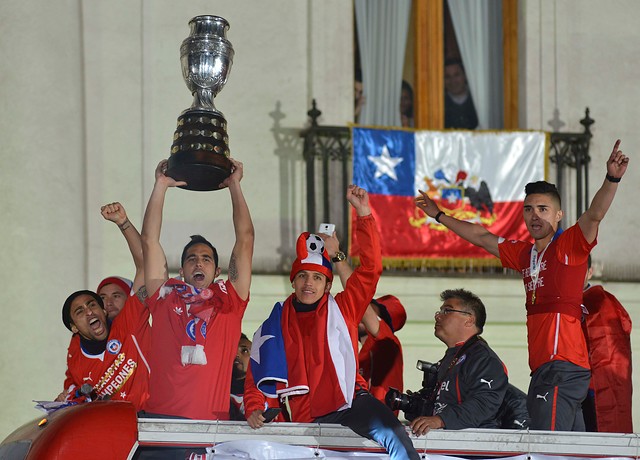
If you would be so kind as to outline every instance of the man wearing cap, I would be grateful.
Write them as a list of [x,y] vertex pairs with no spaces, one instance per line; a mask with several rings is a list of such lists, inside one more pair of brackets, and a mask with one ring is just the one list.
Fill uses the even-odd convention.
[[246,377],[244,399],[248,424],[255,429],[265,425],[263,414],[267,397],[278,397],[285,421],[297,422],[338,423],[347,426],[360,435],[376,441],[386,449],[392,459],[419,459],[405,429],[391,411],[368,392],[366,381],[357,373],[357,326],[374,294],[382,269],[379,235],[369,207],[368,192],[352,184],[347,190],[346,198],[356,211],[357,219],[356,236],[361,249],[360,256],[361,264],[348,279],[345,290],[334,297],[330,294],[333,276],[330,258],[337,261],[345,258],[337,246],[314,234],[304,233],[297,239],[296,251],[297,257],[292,266],[290,277],[294,291],[285,301],[276,304],[270,316],[254,334],[249,370]]
[[169,278],[166,257],[160,242],[163,209],[166,192],[170,187],[186,185],[166,175],[167,160],[160,161],[155,172],[156,181],[145,212],[142,234],[146,287],[149,294],[147,305],[153,318],[149,359],[152,370],[149,386],[150,396],[144,411],[151,416],[156,415],[208,420],[227,420],[229,416],[232,370],[241,332],[241,323],[249,298],[254,238],[253,224],[240,184],[243,174],[243,164],[231,158],[232,174],[221,184],[229,190],[232,205],[235,240],[228,266],[228,281],[215,280],[220,273],[218,254],[214,246],[201,235],[193,236],[182,252],[180,274],[181,279]]
[[386,394],[391,387],[403,392],[403,353],[401,343],[395,333],[403,327],[406,320],[406,311],[398,298],[392,295],[386,295],[372,300],[359,326],[359,337],[361,348],[358,355],[359,367],[359,372],[368,383],[370,393],[384,404]]
[[68,298],[63,307],[62,314],[63,323],[73,334],[67,352],[67,369],[63,392],[57,397],[58,401],[82,401],[96,399],[122,399],[132,401],[139,410],[147,395],[149,369],[145,357],[149,336],[149,315],[142,303],[142,283],[144,279],[140,235],[137,230],[130,222],[121,203],[110,203],[100,209],[104,218],[117,224],[129,246],[136,268],[135,282],[116,276],[106,278],[98,285],[98,294],[91,291],[77,291]]

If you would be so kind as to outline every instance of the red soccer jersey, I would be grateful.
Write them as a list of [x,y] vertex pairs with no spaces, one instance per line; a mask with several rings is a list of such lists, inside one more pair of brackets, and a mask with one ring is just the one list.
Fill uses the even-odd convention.
[[529,363],[532,373],[544,363],[554,360],[564,360],[585,368],[589,368],[588,354],[584,337],[581,327],[581,317],[582,289],[587,267],[587,257],[597,240],[590,244],[586,241],[580,227],[576,224],[565,231],[552,241],[544,251],[534,261],[531,255],[533,244],[528,242],[506,240],[499,244],[500,258],[503,266],[520,271],[525,285],[526,297]]
[[403,391],[403,361],[402,348],[400,342],[386,322],[381,320],[377,337],[368,334],[365,342],[360,350],[358,357],[359,365],[359,371],[368,384],[370,393],[377,399],[384,403],[386,394],[390,387]]
[[107,341],[106,350],[98,355],[89,355],[81,349],[80,340],[72,339],[68,351],[66,378],[64,386],[68,393],[67,400],[78,400],[82,398],[78,392],[82,384],[90,384],[100,398],[130,401],[140,410],[148,395],[149,366],[145,355],[148,348],[149,312],[134,294],[128,298],[121,312],[112,322]]
[[164,285],[146,301],[152,316],[151,344],[149,360],[152,371],[149,384],[150,396],[145,406],[145,410],[151,413],[206,420],[227,420],[229,416],[229,400],[233,362],[237,353],[238,340],[241,334],[241,322],[249,299],[243,300],[239,297],[231,283],[219,280],[210,285],[216,305],[212,317],[206,324],[206,341],[204,345],[204,352],[207,360],[207,364],[182,364],[181,356],[182,346],[192,346],[197,344],[192,323],[185,327],[184,322],[185,301],[173,289],[160,299],[160,293],[167,289]]

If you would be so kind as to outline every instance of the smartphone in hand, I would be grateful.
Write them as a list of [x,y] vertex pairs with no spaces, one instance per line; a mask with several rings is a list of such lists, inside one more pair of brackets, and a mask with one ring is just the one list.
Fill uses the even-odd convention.
[[283,409],[279,408],[273,408],[273,407],[265,410],[261,415],[265,418],[264,423],[268,423],[272,421],[281,411]]
[[324,234],[330,236],[332,236],[335,230],[335,225],[330,223],[321,223],[318,229],[318,233]]

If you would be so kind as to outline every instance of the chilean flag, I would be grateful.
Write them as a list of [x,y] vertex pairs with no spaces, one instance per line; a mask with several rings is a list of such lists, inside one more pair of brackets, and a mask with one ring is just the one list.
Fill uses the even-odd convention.
[[[485,259],[494,257],[482,249],[472,245],[427,216],[414,205],[419,190],[426,191],[444,212],[459,219],[481,224],[494,234],[510,239],[530,240],[522,215],[525,185],[529,182],[544,180],[547,155],[547,134],[543,132],[418,131],[353,127],[352,131],[353,147],[353,182],[369,191],[372,211],[377,220],[382,241],[382,255],[385,260],[446,259]],[[357,242],[352,241],[351,254],[358,255]]]

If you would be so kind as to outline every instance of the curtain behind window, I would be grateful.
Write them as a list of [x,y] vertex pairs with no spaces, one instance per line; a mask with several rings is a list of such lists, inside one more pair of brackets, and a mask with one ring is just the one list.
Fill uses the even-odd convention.
[[503,68],[502,23],[502,0],[447,0],[460,52],[479,121],[478,129],[501,129],[504,125]]
[[355,8],[357,31],[361,59],[363,90],[366,100],[361,112],[359,123],[365,125],[390,126],[401,126],[399,107],[406,42],[411,8],[411,0],[355,0]]

